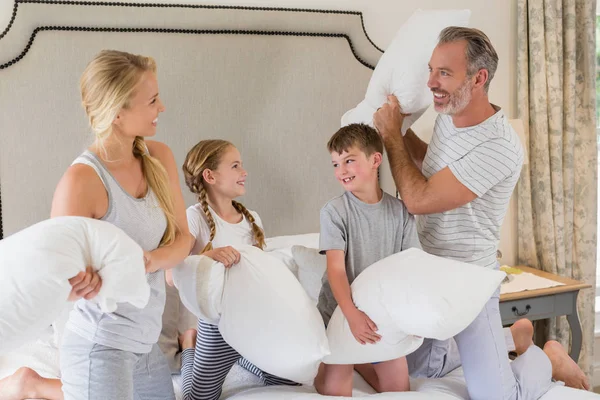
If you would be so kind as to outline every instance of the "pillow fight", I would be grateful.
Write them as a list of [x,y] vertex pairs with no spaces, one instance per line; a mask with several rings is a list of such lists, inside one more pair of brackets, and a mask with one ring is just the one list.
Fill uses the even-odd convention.
[[[183,398],[187,400],[218,400],[228,371],[237,363],[260,377],[265,385],[310,385],[321,395],[351,397],[355,370],[378,392],[410,392],[409,377],[439,378],[462,366],[471,400],[539,400],[558,380],[570,387],[589,390],[589,380],[558,342],[550,341],[541,348],[533,344],[533,326],[526,318],[503,329],[499,308],[499,286],[503,277],[496,256],[501,226],[525,158],[522,145],[503,110],[489,101],[488,90],[498,65],[498,56],[488,37],[480,30],[450,25],[439,32],[428,59],[427,96],[438,114],[430,143],[426,143],[409,127],[417,116],[395,95],[387,92],[379,102],[344,116],[345,124],[322,145],[330,154],[332,170],[344,193],[324,203],[320,211],[319,250],[327,262],[316,307],[286,267],[266,252],[262,217],[235,199],[245,194],[248,174],[236,144],[217,138],[201,141],[190,149],[182,166],[177,165],[169,146],[153,140],[164,105],[159,95],[156,63],[151,57],[104,49],[91,60],[80,77],[81,101],[96,139],[65,171],[54,192],[50,218],[0,241],[1,292],[0,353],[12,350],[50,325],[66,301],[75,301],[59,345],[61,379],[46,379],[26,366],[0,381],[0,400],[30,399],[73,400],[122,399],[175,400],[170,368],[158,345],[167,284],[178,287],[185,305],[198,317],[197,328],[179,336]],[[377,175],[386,153],[400,199],[383,191]],[[178,175],[180,166],[188,189],[198,201],[186,210]],[[461,270],[472,279],[460,291],[445,282]],[[14,315],[4,305],[17,301],[27,310]],[[251,315],[248,331],[237,331]],[[518,356],[510,361],[510,350]]]

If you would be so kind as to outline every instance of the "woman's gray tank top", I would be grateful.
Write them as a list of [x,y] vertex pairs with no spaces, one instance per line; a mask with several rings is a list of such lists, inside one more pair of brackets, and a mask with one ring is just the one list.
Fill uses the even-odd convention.
[[[116,312],[103,314],[97,305],[82,299],[76,302],[74,309],[70,314],[67,329],[95,343],[126,351],[138,353],[148,353],[158,340],[162,325],[162,315],[165,303],[165,284],[164,271],[160,270],[146,275],[151,291],[149,302],[145,308],[139,309],[127,303],[119,303]],[[138,199],[126,192],[94,153],[86,151],[73,162],[73,164],[84,164],[93,168],[105,186],[108,196],[108,209],[102,220],[112,223],[126,233],[146,251],[152,251],[158,247],[166,228],[166,217],[153,191],[149,188],[145,197]]]

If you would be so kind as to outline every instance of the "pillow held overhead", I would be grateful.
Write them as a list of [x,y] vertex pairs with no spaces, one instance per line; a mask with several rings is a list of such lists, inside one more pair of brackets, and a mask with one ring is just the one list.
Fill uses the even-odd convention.
[[448,26],[468,26],[471,10],[423,10],[419,9],[401,26],[390,45],[380,59],[374,71],[366,91],[365,99],[354,108],[345,113],[340,121],[342,126],[354,123],[364,123],[373,126],[373,113],[386,102],[388,94],[394,94],[398,99],[404,113],[412,114],[404,119],[402,130],[403,135],[410,127],[427,109],[432,102],[432,94],[426,83],[429,75],[428,64],[432,53],[437,43],[440,32]]

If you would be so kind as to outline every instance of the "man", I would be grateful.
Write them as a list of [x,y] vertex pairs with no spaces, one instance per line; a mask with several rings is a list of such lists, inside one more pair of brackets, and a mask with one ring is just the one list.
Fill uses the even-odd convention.
[[[430,74],[428,85],[432,92],[435,110],[439,113],[430,144],[423,143],[410,129],[404,137],[399,133],[404,117],[397,99],[393,96],[374,114],[374,122],[384,141],[396,187],[410,213],[418,215],[418,232],[423,249],[432,254],[474,264],[486,268],[498,268],[496,253],[501,225],[508,208],[510,197],[519,177],[523,161],[523,152],[520,141],[501,109],[488,101],[488,88],[498,65],[498,56],[486,35],[479,30],[459,27],[450,27],[442,31],[429,63]],[[558,342],[548,342],[543,350],[533,345],[529,329],[521,330],[519,325],[512,331],[519,356],[509,364],[499,309],[499,289],[472,324],[454,338],[456,342],[427,340],[419,350],[407,357],[411,376],[440,377],[462,364],[470,398],[474,400],[508,400],[537,399],[551,387],[551,376],[575,387],[588,389],[588,383],[584,375]]]

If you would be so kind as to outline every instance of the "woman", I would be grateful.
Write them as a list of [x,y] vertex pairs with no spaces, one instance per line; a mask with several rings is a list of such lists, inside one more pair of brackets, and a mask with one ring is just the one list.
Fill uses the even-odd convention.
[[[151,288],[150,301],[144,309],[121,303],[113,314],[102,314],[97,306],[84,298],[78,301],[70,315],[60,349],[61,381],[41,378],[31,370],[21,368],[13,377],[13,398],[37,398],[60,399],[85,399],[162,400],[175,398],[168,364],[157,344],[165,301],[164,270],[174,267],[189,254],[192,243],[188,228],[184,203],[178,179],[176,163],[169,147],[159,142],[144,140],[155,135],[159,115],[165,109],[159,97],[155,61],[151,58],[118,51],[106,50],[99,53],[87,66],[80,80],[82,102],[96,138],[93,144],[69,167],[57,186],[53,199],[51,216],[79,216],[105,220],[122,229],[143,248],[148,282]],[[96,292],[99,284],[97,276],[88,272],[83,285],[79,282],[77,293],[88,298]],[[3,394],[11,390],[5,381],[0,383]],[[19,394],[17,382],[24,391]]]

